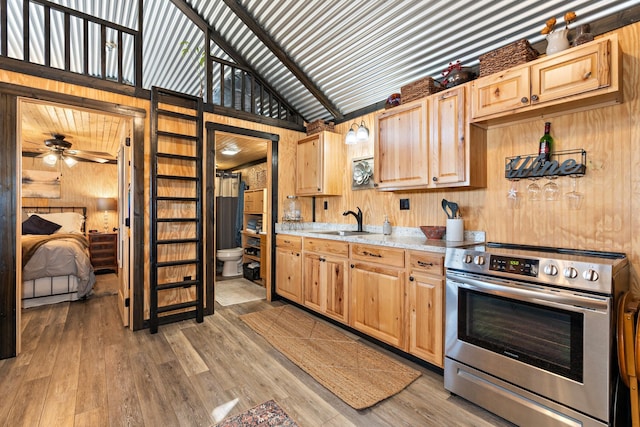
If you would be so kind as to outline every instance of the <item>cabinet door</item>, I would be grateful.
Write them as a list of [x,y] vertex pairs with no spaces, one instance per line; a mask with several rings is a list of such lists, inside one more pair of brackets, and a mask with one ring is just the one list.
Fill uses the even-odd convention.
[[395,107],[377,116],[375,124],[376,128],[374,144],[374,177],[379,189],[391,189],[407,187],[426,186],[429,182],[428,159],[428,128],[427,103],[426,98]]
[[444,302],[444,281],[442,277],[433,276],[419,272],[412,272],[408,282],[409,326],[409,352],[425,360],[443,368],[443,345],[444,323],[443,310]]
[[289,248],[284,248],[276,247],[276,292],[280,295],[293,301],[298,303],[302,303],[302,258],[300,252]]
[[373,264],[358,262],[354,262],[350,271],[351,295],[351,326],[373,337],[399,348],[404,348],[403,335],[404,283],[405,275],[404,270],[383,267]]
[[530,81],[529,68],[525,66],[502,71],[473,81],[471,98],[472,102],[472,118],[477,118],[520,108],[530,104],[529,98],[530,94]]
[[312,309],[335,319],[344,322],[348,322],[347,299],[347,281],[346,276],[348,261],[346,258],[334,257],[324,254],[304,253],[303,280],[303,304]]
[[323,265],[325,290],[324,303],[324,313],[328,316],[347,324],[348,320],[347,271],[349,263],[347,259],[326,256]]
[[321,258],[319,255],[311,253],[304,253],[303,270],[303,304],[311,309],[319,312],[323,312],[322,302],[323,298],[322,295],[323,289],[321,273],[322,273],[322,263]]
[[301,195],[311,195],[320,193],[322,189],[323,154],[322,145],[320,139],[320,134],[315,134],[298,141],[296,155],[296,194]]
[[431,114],[431,138],[430,142],[432,151],[431,160],[431,166],[432,184],[436,186],[444,186],[454,183],[464,182],[466,178],[465,170],[466,170],[465,156],[467,141],[466,129],[467,125],[466,104],[466,86],[460,86],[430,97],[429,107]]
[[565,54],[552,57],[548,60],[537,63],[531,66],[532,100],[537,99],[538,103],[579,94],[611,85],[610,50],[610,40],[606,39],[600,42],[573,48]]

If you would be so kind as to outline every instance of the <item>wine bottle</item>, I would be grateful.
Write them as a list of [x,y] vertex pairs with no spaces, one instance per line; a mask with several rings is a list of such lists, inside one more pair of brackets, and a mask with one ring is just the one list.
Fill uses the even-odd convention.
[[539,153],[538,151],[539,156],[544,156],[543,159],[545,163],[551,160],[551,154],[553,143],[553,139],[550,134],[550,129],[551,123],[546,121],[544,135],[541,137],[539,145]]

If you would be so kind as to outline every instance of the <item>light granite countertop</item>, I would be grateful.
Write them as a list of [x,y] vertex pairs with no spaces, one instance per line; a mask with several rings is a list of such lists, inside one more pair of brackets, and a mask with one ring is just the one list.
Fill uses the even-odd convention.
[[363,243],[384,246],[440,253],[445,253],[448,247],[456,247],[472,245],[484,242],[486,233],[482,231],[464,231],[464,241],[448,241],[444,238],[440,240],[428,240],[418,227],[392,227],[392,235],[382,235],[382,226],[364,226],[363,229],[371,234],[343,236],[323,233],[341,230],[356,230],[355,225],[327,223],[298,223],[292,224],[276,223],[276,233],[305,237],[312,237],[356,243]]

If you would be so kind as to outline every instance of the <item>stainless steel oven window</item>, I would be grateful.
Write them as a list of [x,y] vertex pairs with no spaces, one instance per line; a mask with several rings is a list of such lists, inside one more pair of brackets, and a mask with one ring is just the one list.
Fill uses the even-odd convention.
[[458,339],[494,352],[579,382],[583,381],[583,363],[584,317],[582,313],[563,310],[559,308],[549,307],[461,288],[459,292],[458,305]]

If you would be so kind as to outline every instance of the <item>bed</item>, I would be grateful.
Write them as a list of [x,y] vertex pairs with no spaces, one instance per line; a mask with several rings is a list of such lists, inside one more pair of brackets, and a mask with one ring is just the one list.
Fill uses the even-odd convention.
[[67,301],[73,301],[89,296],[94,285],[96,278],[89,258],[88,241],[84,233],[85,229],[86,207],[23,207],[22,240],[22,307],[26,308]]

